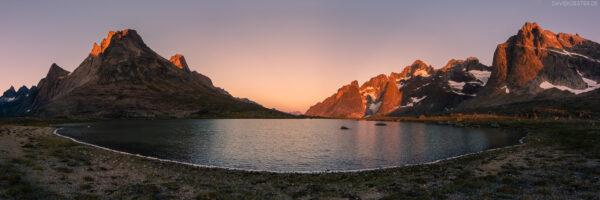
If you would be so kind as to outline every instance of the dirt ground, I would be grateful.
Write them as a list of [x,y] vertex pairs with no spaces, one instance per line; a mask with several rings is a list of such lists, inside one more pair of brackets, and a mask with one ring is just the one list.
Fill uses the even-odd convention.
[[317,174],[285,174],[202,168],[141,158],[112,152],[76,143],[53,134],[54,128],[50,127],[0,125],[0,199],[238,199],[452,199],[600,199],[600,152],[599,148],[600,128],[583,122],[563,123],[526,123],[518,122],[511,124],[507,122],[501,126],[523,128],[530,133],[523,145],[475,154],[430,164],[362,172]]

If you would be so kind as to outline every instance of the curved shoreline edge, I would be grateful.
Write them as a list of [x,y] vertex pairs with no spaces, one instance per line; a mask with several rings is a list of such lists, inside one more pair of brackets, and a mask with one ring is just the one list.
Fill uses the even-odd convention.
[[59,134],[58,131],[64,128],[58,128],[53,131],[53,134],[59,137],[67,139],[79,144],[90,146],[95,148],[120,154],[130,156],[162,162],[178,164],[199,168],[212,169],[219,169],[237,171],[245,172],[264,173],[287,174],[321,174],[344,173],[353,173],[374,171],[398,168],[415,166],[436,164],[443,161],[451,160],[472,155],[488,152],[496,151],[510,148],[514,148],[525,144],[523,140],[530,134],[526,133],[523,137],[518,140],[519,144],[511,145],[503,147],[496,148],[479,151],[451,157],[441,159],[429,162],[417,164],[409,164],[376,168],[371,168],[352,170],[337,170],[315,171],[278,171],[260,170],[244,169],[240,168],[226,167],[210,165],[204,165],[185,162],[179,161],[174,160],[164,159],[125,152],[116,150],[85,142],[66,136]]

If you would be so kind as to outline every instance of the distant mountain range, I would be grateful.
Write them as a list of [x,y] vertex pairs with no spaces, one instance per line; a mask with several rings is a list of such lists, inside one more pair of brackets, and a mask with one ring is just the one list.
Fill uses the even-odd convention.
[[135,30],[124,30],[115,32],[110,31],[105,39],[99,45],[94,43],[92,50],[88,56],[73,72],[68,72],[55,64],[51,65],[46,77],[40,80],[38,85],[30,88],[23,87],[16,91],[12,87],[0,97],[0,117],[25,116],[52,117],[64,116],[108,118],[176,118],[199,117],[287,117],[291,115],[272,109],[268,109],[248,99],[234,97],[224,90],[213,85],[210,78],[198,72],[190,70],[183,55],[177,53],[168,60],[160,56],[147,46]]
[[[450,60],[447,65],[437,70],[419,60],[404,68],[401,73],[381,74],[360,85],[355,81],[340,88],[338,92],[309,108],[305,115],[311,116],[352,118],[359,118],[375,116],[401,116],[427,114],[437,114],[446,112],[479,111],[493,110],[504,114],[521,114],[525,112],[538,112],[541,106],[574,108],[581,115],[598,115],[598,113],[589,113],[589,110],[596,110],[600,95],[600,45],[577,35],[562,33],[557,34],[543,29],[535,23],[527,23],[504,43],[498,45],[494,54],[492,67],[480,64],[477,58],[470,57],[465,60]],[[563,105],[566,102],[576,102],[578,106]],[[548,112],[563,112],[559,108]],[[538,104],[524,102],[543,102]]]

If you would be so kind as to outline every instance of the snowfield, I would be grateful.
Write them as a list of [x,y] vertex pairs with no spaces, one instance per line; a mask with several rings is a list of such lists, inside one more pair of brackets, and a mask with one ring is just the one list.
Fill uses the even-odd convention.
[[427,71],[423,70],[416,70],[413,75],[415,76],[428,77],[430,76]]
[[580,94],[586,92],[587,92],[600,88],[600,83],[597,82],[593,80],[583,77],[583,73],[582,75],[578,70],[577,72],[582,79],[587,85],[588,87],[585,89],[573,89],[566,86],[554,85],[551,83],[547,81],[542,82],[539,87],[543,89],[557,88],[557,89],[565,91],[565,90],[575,94]]
[[542,82],[539,87],[543,89],[547,89],[554,88],[565,91],[565,90],[575,94],[580,94],[586,92],[587,92],[600,88],[600,84],[597,82],[590,79],[584,78],[582,77],[584,81],[589,86],[585,89],[573,89],[566,86],[554,85],[550,83],[547,81]]
[[600,63],[600,60],[591,58],[581,54],[567,51],[563,49],[559,49],[561,50],[546,48],[546,50],[560,54],[569,56],[570,57],[578,56],[591,61],[594,62]]
[[483,84],[484,85],[486,84],[489,79],[491,75],[491,71],[472,70],[470,70],[468,71],[468,72],[473,75],[476,79],[480,80]]
[[450,80],[449,79],[448,83],[450,87],[454,90],[462,91],[466,83],[464,82],[457,82]]
[[424,96],[420,98],[415,97],[411,97],[410,99],[410,103],[408,103],[404,106],[401,106],[401,108],[407,107],[411,107],[415,105],[417,103],[421,101],[426,98],[428,97],[426,96]]
[[16,97],[11,97],[7,98],[0,98],[0,102],[8,102],[6,103],[11,102],[17,99],[16,98]]
[[376,100],[377,96],[376,92],[375,94],[375,89],[372,87],[366,87],[366,88],[360,91],[361,95],[365,97],[370,96],[372,100]]
[[382,104],[381,100],[380,102],[376,103],[371,103],[368,107],[369,111],[374,114],[378,112],[379,109]]
[[500,89],[504,89],[506,94],[509,94],[510,92],[510,91],[507,86],[504,86]]
[[[450,80],[449,79],[448,84],[452,89],[451,92],[452,92],[459,95],[470,96],[476,96],[476,94],[466,94],[461,92],[466,84],[465,82],[458,82]],[[476,84],[480,84],[478,81]],[[470,81],[469,83],[471,83]]]

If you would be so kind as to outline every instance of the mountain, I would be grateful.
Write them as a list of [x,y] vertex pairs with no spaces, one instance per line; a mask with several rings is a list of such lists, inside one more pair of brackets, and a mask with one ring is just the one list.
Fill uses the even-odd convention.
[[477,58],[470,57],[465,60],[458,60],[452,59],[442,68],[438,70],[432,70],[430,75],[407,79],[407,77],[399,80],[400,87],[404,94],[403,104],[396,110],[388,114],[396,116],[428,114],[451,110],[464,101],[476,97],[486,84],[491,74],[492,68],[481,64]]
[[25,86],[20,87],[17,91],[11,86],[8,90],[4,92],[2,96],[0,96],[0,116],[14,116],[14,113],[17,113],[21,106],[25,101],[29,97],[30,93],[34,93],[37,90],[35,85],[30,89]]
[[544,30],[535,23],[526,23],[516,35],[512,36],[504,43],[499,44],[495,51],[493,61],[493,71],[489,81],[479,98],[466,102],[460,108],[500,105],[510,103],[546,99],[551,99],[585,95],[585,93],[596,93],[600,87],[600,44],[583,38],[576,34],[575,35],[563,33],[556,34],[548,30]]
[[[471,57],[464,60],[450,60],[447,65],[437,70],[419,60],[404,68],[401,73],[392,73],[388,76],[380,75],[369,80],[359,87],[357,81],[343,87],[335,94],[309,108],[305,115],[315,116],[355,118],[386,115],[393,116],[428,114],[437,114],[448,111],[486,110],[482,108],[509,110],[512,114],[518,111],[500,105],[518,105],[525,112],[539,112],[540,108],[535,105],[563,105],[563,102],[580,102],[575,106],[562,106],[581,109],[588,105],[596,105],[595,101],[600,97],[600,45],[577,35],[562,33],[556,34],[548,30],[544,30],[535,23],[525,23],[516,35],[512,36],[504,43],[497,45],[491,68],[482,64],[475,58]],[[547,108],[553,112],[557,112],[555,108]]]
[[121,31],[110,31],[105,39],[99,45],[95,43],[87,58],[71,73],[54,64],[50,68],[46,77],[38,83],[37,90],[28,97],[21,105],[19,111],[13,115],[31,115],[44,117],[71,116],[113,118],[158,118],[209,117],[260,117],[289,116],[281,112],[265,108],[257,104],[237,99],[224,90],[214,86],[208,77],[198,72],[190,70],[183,55],[177,54],[168,60],[160,56],[147,46],[135,30],[128,29]]
[[331,96],[325,99],[324,101],[312,106],[306,111],[305,115],[310,116],[332,117],[347,118],[359,118],[363,116],[366,108],[365,103],[364,96],[361,95],[358,83],[357,81],[353,81],[351,84],[343,86],[342,88],[338,89],[338,92]]
[[471,57],[464,60],[451,60],[443,69],[437,70],[419,59],[403,69],[401,73],[392,72],[389,76],[382,74],[372,78],[359,87],[357,80],[343,87],[335,94],[321,102],[309,108],[306,114],[310,116],[355,118],[390,115],[410,115],[448,110],[463,101],[474,97],[484,86],[491,73],[491,68],[480,63],[477,58]]

